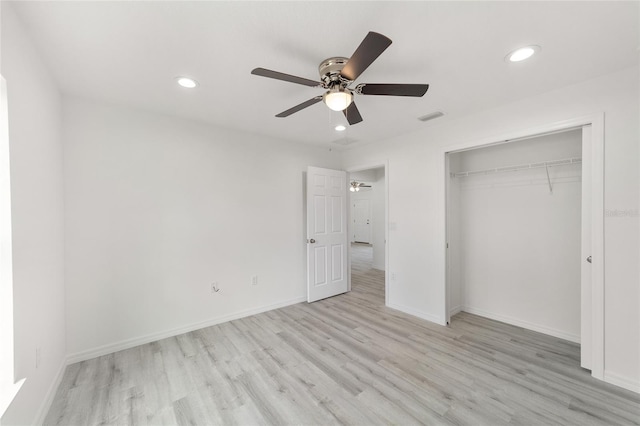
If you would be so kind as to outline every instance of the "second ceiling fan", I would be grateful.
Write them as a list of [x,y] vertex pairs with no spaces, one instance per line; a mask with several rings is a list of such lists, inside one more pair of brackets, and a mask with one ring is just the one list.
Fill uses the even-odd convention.
[[303,109],[322,101],[331,109],[335,111],[342,111],[350,125],[357,124],[363,120],[353,100],[353,95],[379,95],[420,97],[424,95],[429,88],[429,84],[376,84],[360,83],[353,88],[349,87],[378,57],[392,42],[388,37],[375,32],[369,32],[360,45],[350,58],[340,57],[330,57],[319,64],[320,82],[262,68],[255,68],[251,74],[309,86],[321,88],[327,90],[324,94],[312,98],[276,115],[276,117],[286,117]]

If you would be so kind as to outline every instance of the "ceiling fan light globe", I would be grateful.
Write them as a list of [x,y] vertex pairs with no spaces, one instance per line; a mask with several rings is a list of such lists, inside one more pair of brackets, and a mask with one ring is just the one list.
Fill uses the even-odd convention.
[[331,110],[336,111],[343,111],[352,103],[353,97],[351,93],[342,89],[336,90],[331,90],[327,92],[323,95],[323,99],[325,103]]

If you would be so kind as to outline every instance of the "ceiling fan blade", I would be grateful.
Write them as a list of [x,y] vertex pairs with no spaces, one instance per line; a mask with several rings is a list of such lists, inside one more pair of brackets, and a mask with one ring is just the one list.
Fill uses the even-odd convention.
[[286,117],[301,110],[317,103],[321,101],[322,100],[322,96],[317,96],[300,104],[280,113],[275,116],[278,117]]
[[359,84],[356,88],[359,94],[368,95],[379,95],[402,96],[422,97],[427,91],[430,85],[426,84]]
[[383,35],[373,32],[369,32],[343,68],[340,74],[345,78],[352,81],[356,80],[371,64],[392,42],[390,39]]
[[266,77],[289,82],[305,85],[311,87],[316,87],[321,86],[320,82],[308,79],[287,74],[283,73],[262,68],[256,68],[251,71],[251,74]]
[[344,111],[343,109],[343,113],[350,125],[353,125],[363,121],[362,117],[359,112],[358,108],[356,107],[355,102],[351,102],[351,103]]

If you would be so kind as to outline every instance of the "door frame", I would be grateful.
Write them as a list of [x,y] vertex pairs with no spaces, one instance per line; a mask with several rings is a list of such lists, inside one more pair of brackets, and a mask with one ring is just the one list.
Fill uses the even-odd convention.
[[[385,245],[385,306],[389,306],[389,294],[390,290],[389,285],[389,268],[390,248],[388,220],[389,216],[389,167],[388,160],[384,160],[383,162],[380,162],[350,167],[346,169],[347,175],[347,179],[350,183],[351,179],[350,174],[361,171],[378,168],[384,168],[384,177],[385,187],[384,192],[385,212],[384,223]],[[349,249],[348,254],[348,286],[350,292],[351,290],[351,253]],[[351,213],[352,209],[348,209],[348,220],[350,224],[352,220]]]
[[449,239],[448,224],[448,153],[506,143],[546,134],[568,130],[591,125],[591,251],[593,259],[592,267],[591,298],[592,349],[591,354],[591,372],[593,377],[604,381],[604,259],[605,255],[604,246],[604,112],[591,115],[584,116],[512,132],[506,134],[468,141],[457,145],[440,148],[440,160],[441,175],[445,178],[443,192],[444,199],[442,215],[444,221],[443,225],[445,240],[443,245],[445,288],[443,300],[446,324],[449,320],[449,275],[448,270],[449,264],[447,244]]

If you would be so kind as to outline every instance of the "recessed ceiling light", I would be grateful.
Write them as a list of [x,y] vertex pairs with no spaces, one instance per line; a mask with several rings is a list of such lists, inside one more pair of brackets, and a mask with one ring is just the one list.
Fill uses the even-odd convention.
[[346,130],[346,126],[345,126],[341,124],[339,126],[338,124],[335,128],[336,131],[341,131],[339,132]]
[[181,86],[185,88],[195,88],[198,84],[196,81],[190,78],[186,77],[177,77],[177,83]]
[[530,46],[526,46],[515,50],[511,52],[505,57],[505,61],[510,62],[519,62],[525,60],[529,58],[541,50],[540,46],[532,45]]

